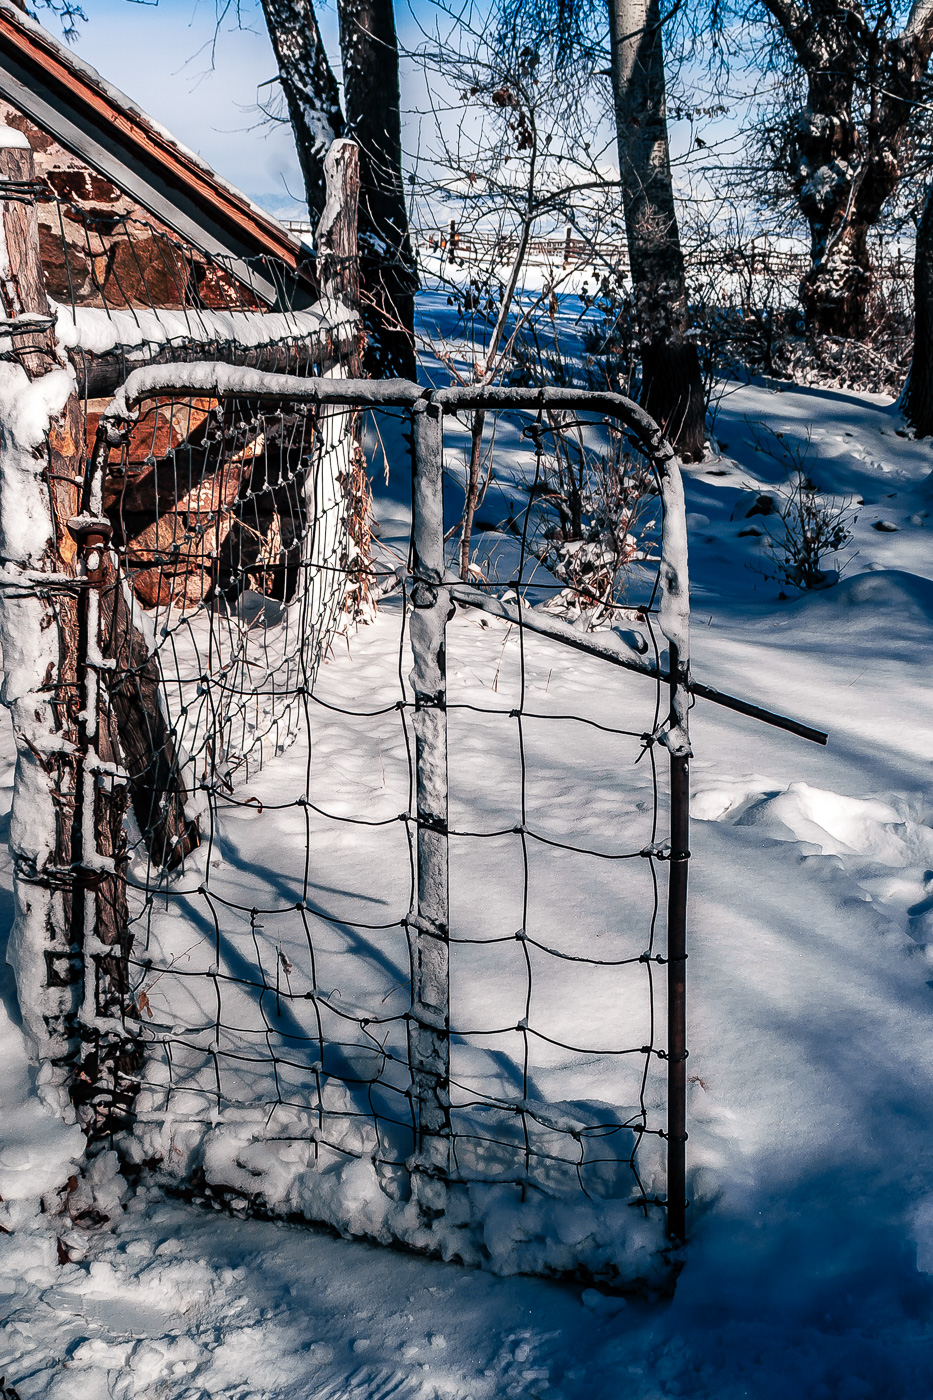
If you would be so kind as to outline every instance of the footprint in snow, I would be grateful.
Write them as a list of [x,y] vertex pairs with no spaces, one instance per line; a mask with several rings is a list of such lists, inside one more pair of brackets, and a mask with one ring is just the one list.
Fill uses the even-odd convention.
[[420,1396],[423,1390],[423,1380],[404,1373],[378,1367],[363,1367],[347,1377],[337,1378],[315,1391],[315,1400],[406,1400],[410,1397]]

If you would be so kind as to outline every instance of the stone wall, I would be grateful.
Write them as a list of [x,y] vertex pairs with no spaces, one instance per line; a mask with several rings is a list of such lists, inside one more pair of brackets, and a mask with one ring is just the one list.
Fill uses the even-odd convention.
[[245,286],[207,260],[111,182],[65,148],[7,101],[0,100],[0,122],[24,132],[34,152],[37,176],[45,180],[56,198],[39,204],[40,245],[47,290],[54,301],[80,306],[177,308],[194,305],[220,309],[263,310],[263,305]]

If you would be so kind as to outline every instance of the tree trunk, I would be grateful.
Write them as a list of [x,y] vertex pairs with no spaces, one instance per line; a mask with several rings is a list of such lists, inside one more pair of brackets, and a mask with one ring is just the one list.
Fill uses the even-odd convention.
[[326,194],[323,162],[331,142],[343,134],[343,117],[341,112],[338,87],[324,48],[312,0],[262,0],[264,16],[278,65],[280,82],[285,96],[303,178],[311,222],[316,224],[325,209]]
[[858,153],[858,135],[851,111],[858,54],[853,35],[840,22],[832,37],[833,42],[814,42],[813,54],[830,54],[825,71],[820,60],[812,59],[806,108],[796,114],[790,152],[796,198],[809,227],[811,266],[801,284],[800,293],[809,332],[820,335],[855,336],[860,330],[870,283],[866,236],[849,221],[853,174]]
[[338,0],[347,133],[360,147],[359,249],[362,313],[367,335],[364,365],[374,377],[400,376],[413,379],[416,373],[414,341],[414,296],[417,284],[403,185],[398,55],[392,0]]
[[[799,289],[810,334],[855,337],[864,336],[872,281],[869,235],[902,175],[901,161],[910,120],[922,95],[922,85],[933,51],[933,0],[915,0],[904,32],[894,37],[867,23],[862,6],[849,0],[811,0],[803,7],[790,0],[763,0],[766,8],[780,27],[808,81],[807,105],[794,115],[782,163],[790,175],[797,204],[810,229],[811,266]],[[860,130],[852,113],[856,85],[869,93],[864,129]]]
[[700,460],[704,449],[705,398],[696,347],[687,337],[689,324],[684,265],[674,203],[666,122],[665,84],[659,0],[609,0],[613,86],[622,193],[631,271],[641,345],[642,371],[642,404],[664,430],[685,460]]
[[917,437],[933,436],[933,188],[927,196],[917,233],[914,270],[915,316],[913,358],[900,405],[905,417],[913,428]]

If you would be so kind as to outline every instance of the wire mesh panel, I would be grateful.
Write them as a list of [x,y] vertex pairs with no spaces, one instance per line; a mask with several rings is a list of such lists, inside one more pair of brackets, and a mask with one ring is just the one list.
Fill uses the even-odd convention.
[[[129,623],[146,629],[171,697],[167,702],[178,752],[184,752],[195,782],[231,783],[241,767],[248,772],[255,754],[280,752],[296,731],[304,692],[311,684],[322,654],[343,614],[355,553],[347,489],[352,468],[347,411],[268,411],[234,399],[222,404],[207,398],[149,406],[109,466],[105,506],[111,518],[133,609]],[[160,431],[179,441],[156,459],[151,442]]]
[[[473,560],[469,586],[450,575],[441,459],[443,409],[412,387],[400,418],[374,414],[395,469],[411,460],[412,496],[386,508],[368,583],[385,591],[376,620],[338,642],[335,628],[360,558],[340,506],[338,453],[349,408],[373,391],[352,384],[308,387],[305,401],[232,392],[238,371],[227,371],[195,398],[158,393],[125,426],[101,487],[123,567],[101,597],[123,640],[106,682],[109,708],[150,729],[149,766],[128,770],[132,812],[128,873],[127,992],[120,1020],[136,1050],[133,1122],[114,1129],[124,1154],[229,1207],[305,1218],[495,1268],[656,1283],[662,1272],[666,1087],[665,991],[658,979],[667,826],[657,747],[684,745],[667,686],[674,575],[664,516],[678,505],[662,455],[577,412],[490,415],[489,428],[512,455],[506,530]],[[607,583],[556,569],[555,504],[541,488],[567,445],[579,484],[594,459],[617,458],[634,482],[630,525]],[[568,622],[583,588],[593,594],[631,676],[567,649]],[[149,469],[159,516],[134,534],[131,459],[157,417],[180,437]],[[449,476],[456,478],[459,427],[447,430]],[[133,664],[126,638],[147,640]]]
[[145,988],[134,981],[130,961],[138,945],[136,922],[146,911],[126,889],[152,892],[188,859],[185,874],[197,867],[194,854],[207,837],[212,800],[286,748],[301,726],[302,708],[325,648],[362,602],[355,586],[354,450],[345,409],[299,410],[189,396],[147,403],[122,431],[109,421],[100,428],[91,470],[88,509],[70,523],[82,545],[87,586],[82,598],[78,681],[85,699],[76,819],[86,877],[79,897],[84,913],[81,1049],[70,1095],[93,1142],[108,1137],[132,1116],[142,1054],[137,1021],[149,1011]]

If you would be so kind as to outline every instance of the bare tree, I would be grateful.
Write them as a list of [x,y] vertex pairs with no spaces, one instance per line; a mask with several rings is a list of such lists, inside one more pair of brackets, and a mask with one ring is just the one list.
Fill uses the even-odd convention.
[[264,16],[279,68],[279,78],[296,144],[311,218],[315,225],[324,211],[324,159],[334,138],[350,135],[360,146],[359,226],[361,309],[366,334],[365,367],[372,375],[414,377],[414,295],[417,284],[403,189],[398,57],[392,0],[338,0],[345,113],[341,110],[339,88],[322,41],[313,0],[262,0]]
[[924,82],[933,52],[933,0],[913,0],[902,28],[896,28],[897,14],[906,8],[888,0],[870,7],[857,0],[761,0],[806,78],[806,100],[783,124],[773,157],[787,178],[810,232],[812,265],[800,288],[809,330],[817,333],[851,337],[863,334],[872,278],[868,237],[904,173],[908,131],[924,96]]
[[415,378],[414,298],[417,282],[403,183],[398,48],[392,0],[337,0],[348,134],[360,145],[359,245],[363,311],[368,337],[364,360],[371,373]]
[[312,0],[262,0],[262,9],[279,70],[279,78],[294,136],[311,222],[316,225],[323,213],[326,200],[324,173],[324,159],[332,142],[344,134],[344,123],[337,82],[325,51]]
[[[605,140],[597,117],[580,98],[594,70],[590,55],[562,51],[567,26],[552,28],[540,8],[506,0],[480,12],[438,10],[445,23],[414,56],[425,67],[431,89],[450,94],[460,111],[454,124],[446,106],[436,113],[436,149],[426,156],[416,184],[418,202],[432,223],[440,207],[455,215],[445,257],[451,299],[460,305],[475,352],[470,364],[461,367],[437,345],[432,347],[460,382],[491,384],[507,376],[511,382],[537,383],[567,370],[541,353],[537,323],[547,319],[561,287],[575,271],[595,260],[605,207],[616,199],[615,182],[605,173]],[[475,512],[489,483],[491,444],[484,443],[485,413],[473,414],[459,547],[460,574],[465,581],[471,576],[471,540]],[[545,270],[538,293],[527,290],[528,254],[539,234],[570,226],[577,232],[576,248]],[[470,258],[468,279],[464,279],[464,257]]]
[[659,0],[609,0],[611,66],[621,183],[630,264],[641,345],[643,405],[664,428],[685,459],[701,459],[704,448],[705,399],[696,346],[688,337],[689,320],[684,264],[675,209],[666,118],[664,57]]

